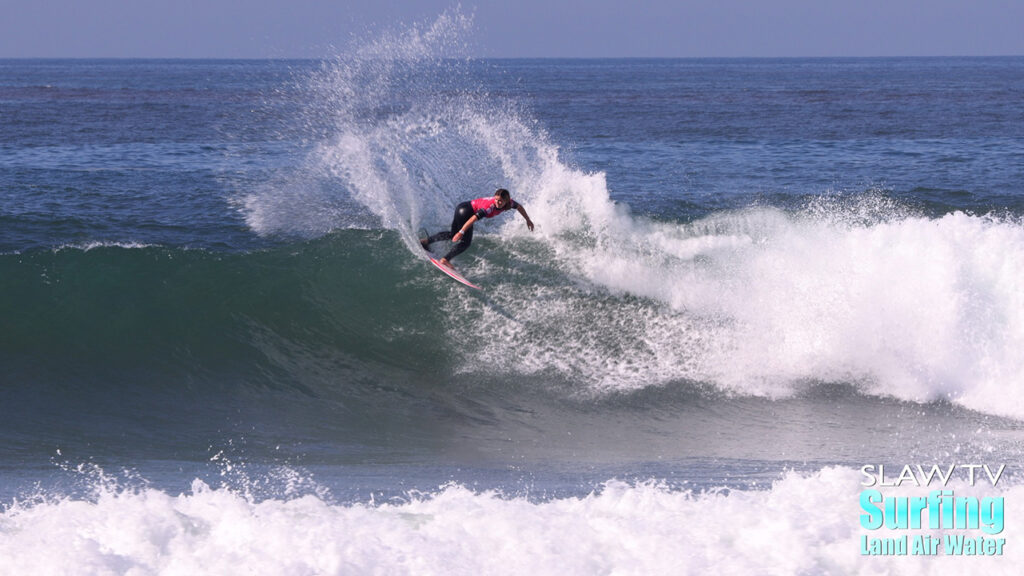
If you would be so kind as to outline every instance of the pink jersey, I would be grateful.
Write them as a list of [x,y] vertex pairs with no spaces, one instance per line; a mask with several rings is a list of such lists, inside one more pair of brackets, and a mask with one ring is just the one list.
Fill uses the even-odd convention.
[[505,208],[501,209],[496,207],[494,197],[477,198],[471,201],[471,205],[475,214],[478,218],[492,218],[505,211],[518,208],[518,204],[514,201],[510,199]]

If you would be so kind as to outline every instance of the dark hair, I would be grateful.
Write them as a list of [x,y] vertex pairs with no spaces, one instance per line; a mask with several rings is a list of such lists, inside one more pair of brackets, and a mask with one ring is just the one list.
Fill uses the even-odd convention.
[[499,188],[501,189],[496,190],[495,195],[498,196],[507,201],[510,200],[510,194],[508,190],[503,188]]

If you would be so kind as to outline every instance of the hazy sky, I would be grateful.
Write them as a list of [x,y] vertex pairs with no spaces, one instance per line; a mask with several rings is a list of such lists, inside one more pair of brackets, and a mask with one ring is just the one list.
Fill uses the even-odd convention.
[[[465,0],[460,11],[474,17],[472,31],[466,39],[475,57],[650,57],[1024,55],[1024,0],[625,0]],[[430,21],[458,4],[451,1],[421,0],[0,0],[0,57],[177,57],[274,58],[327,56],[348,45],[353,34],[364,36],[372,30]]]

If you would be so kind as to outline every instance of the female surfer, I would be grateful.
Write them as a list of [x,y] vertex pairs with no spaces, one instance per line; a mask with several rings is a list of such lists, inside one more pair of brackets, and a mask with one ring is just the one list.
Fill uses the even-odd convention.
[[528,229],[532,232],[535,226],[523,206],[511,199],[509,191],[505,189],[498,189],[492,197],[479,198],[474,200],[463,202],[456,207],[450,231],[443,231],[420,241],[424,248],[428,250],[430,244],[443,240],[451,240],[455,244],[439,262],[443,265],[453,269],[450,260],[464,251],[469,247],[472,241],[474,223],[482,218],[492,218],[510,209],[515,209],[525,218]]

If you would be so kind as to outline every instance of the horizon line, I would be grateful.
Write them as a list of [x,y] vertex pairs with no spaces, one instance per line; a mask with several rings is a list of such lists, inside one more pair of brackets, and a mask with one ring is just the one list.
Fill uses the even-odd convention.
[[[963,55],[950,54],[948,55],[912,55],[796,56],[467,56],[441,56],[441,60],[847,60],[920,59],[974,59],[997,58],[1022,58],[1024,54]],[[263,56],[69,56],[8,56],[0,55],[0,61],[25,60],[43,61],[48,60],[77,60],[172,61],[314,61],[329,60],[344,56],[344,54],[317,57],[311,56],[287,56],[283,57]]]

